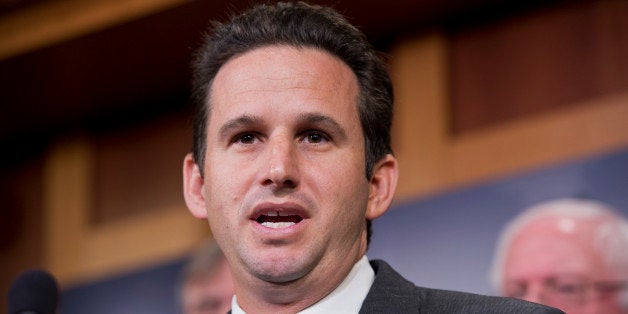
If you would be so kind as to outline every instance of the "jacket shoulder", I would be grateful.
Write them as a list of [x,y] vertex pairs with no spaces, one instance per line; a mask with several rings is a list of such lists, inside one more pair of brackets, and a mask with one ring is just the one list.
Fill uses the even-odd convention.
[[380,260],[371,261],[371,265],[375,273],[375,279],[359,313],[484,313],[564,313],[559,310],[545,306],[521,300],[445,290],[418,287],[404,278],[385,262]]
[[423,288],[417,287],[417,289],[422,289],[425,303],[421,310],[425,313],[539,313],[537,314],[546,313],[564,313],[557,309],[534,303],[517,299],[501,297],[480,295],[469,293],[453,291]]

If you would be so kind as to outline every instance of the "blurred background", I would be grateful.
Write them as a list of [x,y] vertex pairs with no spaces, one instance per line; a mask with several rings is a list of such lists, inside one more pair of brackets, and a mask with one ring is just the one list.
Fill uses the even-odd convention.
[[[600,199],[626,212],[628,184],[628,0],[573,1],[421,0],[378,1],[337,0],[310,2],[333,6],[366,33],[376,47],[386,53],[395,87],[394,149],[402,168],[395,206],[376,225],[370,256],[387,258],[416,284],[490,294],[486,272],[500,225],[533,202],[556,197],[579,196]],[[182,198],[181,163],[192,144],[189,99],[190,59],[211,19],[221,20],[256,1],[144,0],[0,0],[0,205],[0,292],[4,297],[12,279],[23,270],[39,266],[53,272],[64,290],[61,313],[176,313],[175,293],[177,274],[186,255],[211,234],[206,222],[196,220],[188,213]]]

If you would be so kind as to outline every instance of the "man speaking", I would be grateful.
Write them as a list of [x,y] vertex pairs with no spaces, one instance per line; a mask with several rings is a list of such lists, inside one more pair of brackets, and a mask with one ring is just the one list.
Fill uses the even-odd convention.
[[370,221],[382,215],[390,206],[396,186],[398,167],[390,148],[390,132],[393,97],[391,82],[385,66],[362,33],[332,9],[299,3],[279,3],[272,5],[259,5],[223,24],[217,24],[207,37],[194,62],[193,99],[196,105],[193,152],[186,156],[183,167],[185,201],[195,217],[208,219],[213,235],[230,263],[234,284],[233,313],[513,313],[561,313],[556,310],[524,301],[421,288],[404,279],[383,261],[368,261],[365,255],[368,244]]

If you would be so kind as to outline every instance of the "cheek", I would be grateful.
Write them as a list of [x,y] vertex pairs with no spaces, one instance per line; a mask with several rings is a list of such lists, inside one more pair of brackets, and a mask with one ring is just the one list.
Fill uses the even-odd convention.
[[205,187],[206,208],[208,220],[212,230],[212,232],[217,232],[226,226],[226,222],[232,220],[231,215],[238,211],[230,210],[234,208],[237,197],[236,193],[234,192],[236,187],[233,186],[233,182],[237,182],[237,177],[233,176],[227,176],[221,171],[214,171],[210,172],[206,172],[206,178],[211,178],[211,180],[206,180]]
[[207,158],[208,162],[205,169],[206,189],[206,193],[213,202],[224,202],[229,200],[238,198],[243,191],[245,191],[248,183],[251,179],[250,175],[251,171],[249,163],[239,161],[232,157],[226,156],[213,156],[209,155]]
[[232,157],[216,155],[208,155],[205,170],[205,182],[206,208],[209,222],[213,232],[228,232],[236,223],[244,202],[247,196],[252,190],[255,174],[254,163],[244,162]]
[[341,167],[334,167],[330,168],[326,171],[321,171],[316,173],[319,191],[318,196],[323,208],[330,208],[336,211],[329,216],[333,219],[344,224],[354,221],[362,221],[357,217],[364,217],[366,209],[366,204],[368,197],[368,183],[365,178],[363,171],[359,171],[346,164],[337,164]]
[[[359,173],[356,169],[355,163],[338,158],[335,159],[330,158],[320,161],[315,165],[307,165],[301,168],[310,173],[309,176],[314,182],[313,186],[320,190],[320,194],[329,196],[334,199],[352,199],[355,194],[362,189],[366,182],[363,171]],[[320,165],[324,165],[322,168]]]

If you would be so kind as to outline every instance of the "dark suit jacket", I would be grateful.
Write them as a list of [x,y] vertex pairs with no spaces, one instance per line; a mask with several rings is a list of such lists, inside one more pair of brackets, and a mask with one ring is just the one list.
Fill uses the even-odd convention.
[[370,262],[375,274],[375,279],[360,310],[359,314],[374,313],[563,313],[559,310],[526,301],[508,298],[485,296],[467,293],[418,287],[404,278],[394,270],[385,261],[375,260]]
[[405,279],[385,262],[380,260],[369,261],[375,273],[375,279],[358,314],[384,313],[388,314],[423,313],[440,313],[447,314],[454,313],[467,314],[502,313],[506,314],[515,313],[543,313],[558,314],[563,312],[559,310],[530,302],[509,298],[486,296],[468,293],[417,287],[411,282]]

